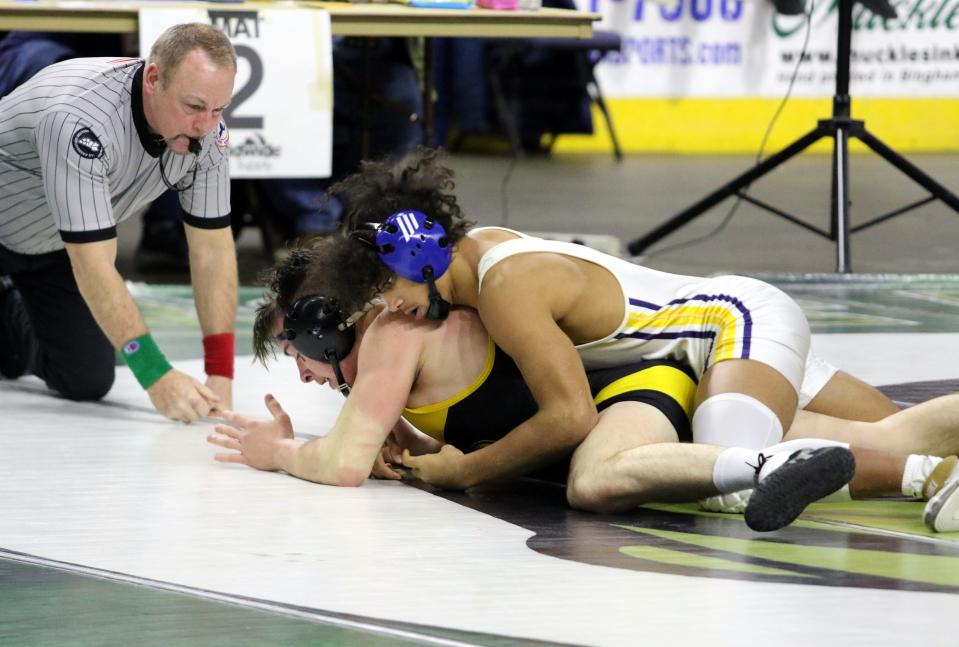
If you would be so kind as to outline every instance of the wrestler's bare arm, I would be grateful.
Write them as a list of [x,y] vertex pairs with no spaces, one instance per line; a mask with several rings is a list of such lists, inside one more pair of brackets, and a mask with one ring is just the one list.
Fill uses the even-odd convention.
[[510,258],[498,264],[486,276],[479,301],[481,318],[494,341],[515,360],[539,407],[538,413],[498,441],[463,457],[463,486],[467,487],[492,480],[523,475],[568,453],[580,443],[592,429],[598,418],[580,358],[569,338],[557,323],[575,306],[588,282],[576,265],[553,255],[529,254]]
[[326,436],[299,446],[290,446],[279,459],[282,469],[300,478],[333,485],[358,486],[366,480],[387,436],[399,419],[412,388],[421,356],[424,334],[415,327],[385,325],[379,317],[364,334],[359,352],[357,376],[350,394],[333,427]]
[[351,393],[330,432],[325,436],[306,442],[294,438],[292,421],[275,399],[267,395],[267,406],[273,417],[273,421],[258,421],[229,411],[222,414],[229,424],[217,426],[207,441],[239,453],[215,455],[218,461],[238,463],[264,470],[283,470],[296,477],[324,484],[343,486],[359,486],[367,479],[390,431],[394,429],[408,398],[419,367],[425,332],[421,326],[379,326],[375,321],[366,331],[358,350],[357,376]]
[[402,418],[397,421],[392,431],[392,435],[396,445],[390,448],[391,452],[390,458],[392,463],[399,464],[403,450],[408,450],[412,456],[417,456],[436,453],[442,448],[443,443],[420,431]]

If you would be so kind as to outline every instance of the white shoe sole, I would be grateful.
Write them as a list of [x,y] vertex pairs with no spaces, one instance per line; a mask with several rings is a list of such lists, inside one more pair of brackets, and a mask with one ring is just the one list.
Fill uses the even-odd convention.
[[736,492],[720,495],[715,495],[699,501],[699,505],[702,510],[713,512],[732,514],[740,514],[744,513],[750,497],[752,493],[752,489],[747,489]]
[[927,527],[936,532],[954,532],[959,531],[959,478],[954,478],[948,482],[929,500],[924,509],[923,520]]

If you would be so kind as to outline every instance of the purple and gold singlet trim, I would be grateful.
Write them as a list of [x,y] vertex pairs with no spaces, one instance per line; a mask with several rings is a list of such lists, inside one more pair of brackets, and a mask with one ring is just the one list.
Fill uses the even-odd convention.
[[[711,343],[709,353],[710,357],[715,347],[717,351],[716,361],[735,358],[748,359],[750,355],[753,323],[750,311],[738,298],[723,294],[701,294],[686,298],[676,299],[663,306],[638,299],[629,298],[629,305],[653,311],[649,314],[630,312],[626,324],[632,331],[617,333],[616,339],[630,338],[648,340],[709,339]],[[733,351],[737,338],[740,342],[741,349],[737,356]],[[714,329],[705,329],[705,325],[712,325]]]

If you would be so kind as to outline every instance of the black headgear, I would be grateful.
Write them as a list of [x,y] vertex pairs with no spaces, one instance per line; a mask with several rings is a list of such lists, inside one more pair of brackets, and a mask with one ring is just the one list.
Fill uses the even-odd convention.
[[355,327],[339,309],[335,299],[327,299],[322,296],[311,295],[299,298],[290,306],[283,308],[284,316],[283,329],[276,339],[289,341],[296,351],[308,358],[331,364],[339,384],[339,389],[345,396],[350,392],[338,363],[349,355],[353,348],[356,336]]

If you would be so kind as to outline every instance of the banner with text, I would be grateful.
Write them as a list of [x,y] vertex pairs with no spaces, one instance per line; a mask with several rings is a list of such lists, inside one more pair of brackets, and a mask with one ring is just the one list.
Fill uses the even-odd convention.
[[[623,36],[623,52],[606,56],[597,72],[605,94],[612,97],[778,97],[784,94],[802,52],[807,29],[807,17],[776,15],[769,0],[577,0],[580,9],[602,13],[603,19],[595,28],[616,30]],[[850,93],[860,97],[959,97],[959,0],[891,0],[898,13],[898,19],[880,19],[858,2],[853,6]],[[837,0],[814,0],[808,42],[793,90],[795,96],[824,97],[834,94],[838,19]]]
[[229,143],[231,178],[298,177],[328,177],[331,173],[332,129],[332,53],[329,14],[324,11],[299,8],[243,9],[225,6],[221,9],[166,8],[144,9],[140,11],[139,45],[142,58],[146,58],[155,39],[168,27],[178,23],[195,22],[209,23],[221,29],[232,41],[238,57],[238,69],[232,102],[224,113],[230,136]]

